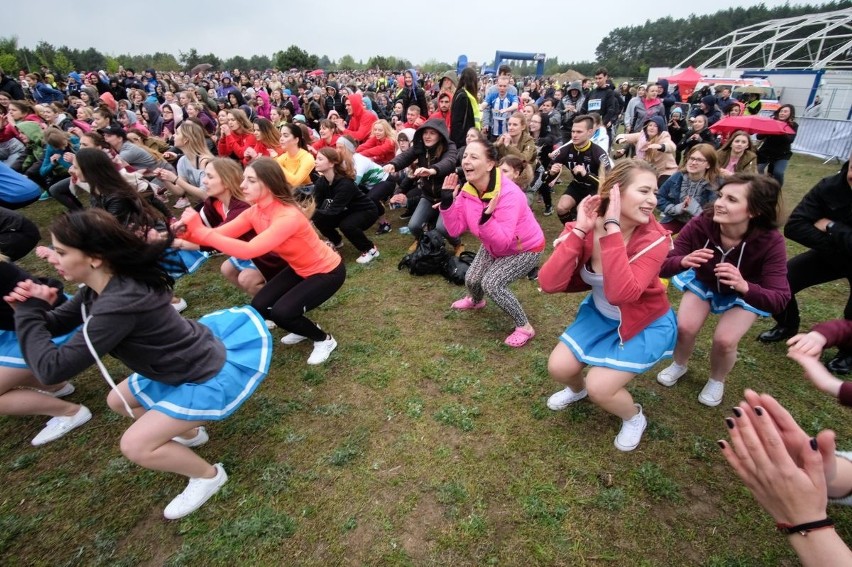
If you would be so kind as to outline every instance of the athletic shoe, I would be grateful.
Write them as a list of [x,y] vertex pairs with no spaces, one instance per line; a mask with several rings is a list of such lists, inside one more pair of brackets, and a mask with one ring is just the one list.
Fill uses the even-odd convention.
[[278,327],[275,322],[267,319],[266,319],[265,322],[267,329],[272,330]]
[[75,392],[75,388],[73,384],[67,381],[64,386],[58,390],[50,392],[51,391],[38,390],[57,398],[62,398],[70,395]]
[[465,297],[452,303],[451,308],[458,310],[470,310],[481,309],[485,307],[486,303],[485,299],[480,300],[479,302],[475,302],[470,296],[465,296]]
[[391,232],[392,230],[390,223],[380,223],[376,231],[376,234],[379,235],[385,234]]
[[337,346],[337,343],[335,339],[329,335],[328,339],[321,341],[315,341],[313,350],[307,362],[310,365],[317,365],[326,361]]
[[671,387],[675,385],[682,376],[686,373],[688,369],[685,365],[682,366],[674,362],[673,363],[658,373],[657,378],[657,382],[666,387]]
[[216,494],[227,481],[228,477],[220,462],[213,466],[217,469],[217,475],[210,479],[200,478],[190,478],[184,491],[171,501],[164,511],[164,518],[169,519],[178,519],[186,516],[198,509],[215,494]]
[[566,387],[550,396],[547,402],[548,408],[555,411],[561,410],[573,403],[581,400],[587,396],[587,390],[583,389],[579,392],[574,392],[570,387]]
[[171,304],[174,309],[179,313],[183,312],[187,307],[188,305],[185,299],[180,297],[176,297],[178,301]]
[[307,337],[294,333],[290,333],[281,338],[281,343],[285,345],[294,345],[306,340],[307,340]]
[[355,261],[360,264],[365,264],[369,263],[380,255],[380,254],[375,246],[366,252],[362,253]]
[[552,206],[545,208],[543,214],[544,216],[548,216],[552,215],[553,211],[553,210]]
[[180,197],[175,203],[173,206],[174,208],[183,209],[191,206],[192,204],[188,198],[184,197]]
[[40,196],[38,200],[41,201],[45,201],[51,199],[51,194],[47,191],[43,191]]
[[638,413],[629,420],[624,420],[620,431],[614,441],[615,447],[621,451],[632,451],[638,446],[641,440],[643,433],[647,426],[647,421],[643,413],[641,404],[634,404],[638,409]]
[[209,437],[204,426],[198,426],[196,435],[191,438],[186,438],[178,436],[172,438],[172,440],[186,447],[194,448],[205,444],[209,439]]
[[698,401],[706,406],[713,407],[717,406],[721,403],[724,393],[724,382],[709,379],[698,396]]
[[91,419],[92,415],[89,409],[85,406],[81,405],[77,413],[72,416],[59,416],[51,418],[42,430],[31,442],[35,446],[40,446],[52,441],[59,439],[72,430],[84,424]]

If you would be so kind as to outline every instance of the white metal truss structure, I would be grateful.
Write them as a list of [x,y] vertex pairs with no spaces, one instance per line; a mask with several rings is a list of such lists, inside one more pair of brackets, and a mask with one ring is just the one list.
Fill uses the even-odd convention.
[[675,67],[681,68],[707,57],[701,64],[694,66],[699,70],[710,67],[771,69],[776,68],[801,69],[852,69],[852,8],[842,10],[774,20],[741,28],[707,44],[697,50]]

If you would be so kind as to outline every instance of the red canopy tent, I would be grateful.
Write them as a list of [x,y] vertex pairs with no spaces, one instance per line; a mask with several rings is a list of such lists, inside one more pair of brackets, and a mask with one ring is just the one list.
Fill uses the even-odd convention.
[[671,83],[675,83],[679,85],[679,90],[682,102],[685,102],[694,91],[697,84],[700,81],[704,78],[698,71],[691,66],[689,66],[684,70],[674,75],[667,77],[662,77]]

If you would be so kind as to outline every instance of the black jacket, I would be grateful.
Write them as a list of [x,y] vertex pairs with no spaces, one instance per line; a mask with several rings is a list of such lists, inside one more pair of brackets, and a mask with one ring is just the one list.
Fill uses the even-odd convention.
[[620,97],[612,83],[607,83],[603,89],[596,89],[590,92],[583,103],[581,114],[587,114],[591,111],[601,114],[603,125],[615,124],[621,109],[622,103]]
[[463,88],[459,88],[454,94],[451,107],[451,124],[449,137],[457,149],[466,146],[466,135],[469,129],[475,127],[474,111],[471,106],[467,91]]
[[15,80],[3,74],[0,78],[0,91],[7,92],[13,100],[24,100],[25,98],[23,90],[20,84]]
[[795,122],[790,122],[789,124],[795,132],[787,135],[757,135],[758,140],[763,140],[763,142],[758,150],[758,157],[759,163],[768,163],[769,161],[788,160],[792,157],[792,144],[795,139],[799,125]]
[[[852,190],[847,179],[849,164],[848,160],[838,174],[823,179],[806,194],[792,212],[785,226],[784,233],[786,237],[804,246],[831,256],[834,260],[852,263]],[[813,224],[821,218],[828,218],[836,223],[828,232],[819,231]]]
[[[428,120],[418,128],[414,135],[413,143],[408,150],[396,156],[390,163],[398,173],[416,161],[418,167],[424,167],[436,170],[437,174],[430,177],[417,179],[417,185],[422,189],[424,197],[436,202],[440,201],[443,182],[445,177],[455,170],[457,158],[457,147],[450,139],[444,119],[433,118]],[[432,148],[427,148],[423,142],[423,133],[428,127],[438,132],[441,138]],[[438,155],[438,148],[443,148],[442,152]]]
[[316,202],[316,209],[313,217],[335,217],[358,211],[372,211],[377,213],[377,206],[360,189],[353,180],[336,176],[331,184],[323,175],[314,183],[314,198]]

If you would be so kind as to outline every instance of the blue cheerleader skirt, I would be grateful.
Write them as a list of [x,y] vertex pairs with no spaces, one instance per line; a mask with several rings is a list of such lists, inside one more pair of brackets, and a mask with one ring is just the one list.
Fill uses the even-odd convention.
[[[14,368],[29,368],[23,357],[18,340],[16,332],[9,330],[0,330],[0,366]],[[54,344],[59,346],[67,342],[76,332],[79,328],[67,334],[60,336],[51,339]]]
[[247,270],[258,270],[257,266],[256,266],[252,260],[246,260],[231,256],[228,260],[232,266],[240,272]]
[[771,315],[770,313],[756,308],[745,302],[739,294],[735,293],[719,293],[706,285],[697,279],[694,269],[690,269],[676,275],[672,278],[672,282],[680,291],[688,291],[693,293],[702,299],[709,302],[711,308],[711,312],[715,314],[720,314],[734,307],[738,307],[762,317],[767,317]]
[[590,294],[581,304],[574,322],[563,332],[560,339],[572,352],[579,361],[590,366],[605,367],[638,374],[648,370],[661,360],[672,356],[677,334],[677,324],[674,312],[670,309],[662,316],[648,325],[645,329],[628,341],[622,344],[618,333],[619,321],[605,316],[596,307]]
[[196,272],[210,257],[210,253],[199,250],[187,250],[168,248],[163,257],[166,270],[174,279],[178,279],[182,276]]
[[203,383],[188,382],[177,386],[155,381],[135,373],[128,378],[130,391],[145,409],[159,411],[174,418],[193,421],[221,420],[227,418],[246,401],[267,376],[271,360],[273,340],[263,318],[250,305],[218,311],[204,316],[198,322],[205,325],[224,343],[226,350],[226,361],[220,373]]

